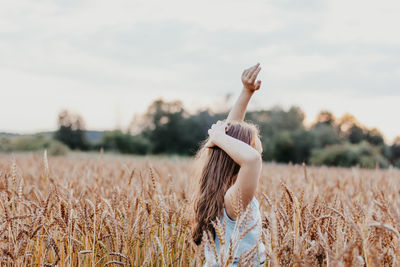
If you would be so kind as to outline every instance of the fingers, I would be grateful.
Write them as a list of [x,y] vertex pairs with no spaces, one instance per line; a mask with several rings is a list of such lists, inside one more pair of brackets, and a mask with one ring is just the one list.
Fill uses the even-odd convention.
[[242,81],[245,86],[251,86],[253,91],[259,89],[261,85],[261,81],[257,81],[258,84],[255,84],[255,82],[259,73],[261,70],[261,68],[260,63],[258,63],[248,69],[245,70],[242,75]]
[[225,121],[224,120],[221,124],[221,127],[223,127],[226,134],[226,132],[227,132],[229,128],[229,124]]
[[248,70],[247,69],[243,71],[242,76],[242,80],[247,78]]
[[260,63],[258,63],[254,65],[251,69],[252,73],[253,72],[260,66]]
[[208,131],[209,136],[212,132],[218,129],[220,129],[224,128],[226,130],[228,126],[227,122],[218,120],[216,123],[214,123]]
[[257,68],[260,64],[261,63],[258,63],[253,66],[249,68],[244,70],[242,74],[242,77],[245,78],[249,78],[252,74]]
[[208,130],[208,133],[211,134],[213,129],[214,131],[215,129],[218,125],[218,120],[216,123],[212,124],[211,128]]
[[250,82],[253,83],[254,83],[255,79],[256,81],[257,76],[261,69],[261,67],[257,67],[257,68],[253,73],[250,78]]
[[228,126],[227,122],[225,121],[218,121],[217,124],[218,122],[218,126],[224,127],[225,129],[226,130]]
[[250,68],[248,69],[247,76],[245,77],[250,78],[251,78],[253,74],[258,68],[260,65],[260,63],[258,63],[256,64]]
[[214,135],[218,133],[223,131],[226,132],[228,125],[229,124],[225,121],[220,121],[220,120],[213,124],[212,124],[211,128],[208,131],[209,139],[204,146],[208,148],[214,147],[215,145],[212,140]]

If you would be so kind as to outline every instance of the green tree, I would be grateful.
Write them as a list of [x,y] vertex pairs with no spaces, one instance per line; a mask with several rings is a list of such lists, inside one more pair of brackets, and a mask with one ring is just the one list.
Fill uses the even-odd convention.
[[304,129],[299,129],[292,132],[291,135],[294,145],[292,154],[291,159],[292,162],[297,163],[308,162],[311,155],[311,151],[315,146],[315,138],[312,132],[308,131]]
[[276,136],[273,144],[273,157],[275,161],[282,162],[288,162],[297,163],[308,162],[312,150],[314,146],[314,138],[311,132],[304,129],[298,129],[294,131],[285,131],[280,134]]
[[395,138],[394,142],[390,148],[390,155],[391,153],[390,159],[392,164],[399,168],[400,168],[400,136],[399,136]]
[[58,130],[54,133],[54,138],[67,145],[69,148],[74,149],[87,150],[89,146],[88,142],[85,135],[85,128],[83,119],[80,115],[71,113],[66,110],[64,110],[59,113],[58,118]]
[[334,115],[330,112],[326,110],[322,111],[317,115],[314,125],[314,126],[327,125],[334,126],[335,122],[335,118]]
[[227,117],[227,113],[212,113],[208,110],[204,110],[196,113],[184,119],[183,124],[182,130],[183,136],[182,142],[189,154],[194,154],[198,149],[201,143],[204,139],[208,137],[208,130],[212,124],[219,120],[223,120]]
[[293,149],[294,145],[294,142],[289,131],[285,131],[278,135],[274,138],[273,149],[273,159],[279,162],[290,162],[292,158]]
[[350,128],[349,132],[348,139],[352,144],[357,144],[364,140],[364,129],[359,126],[355,125],[354,125]]
[[378,129],[374,128],[372,129],[367,131],[365,135],[365,140],[371,144],[377,146],[383,146],[384,144],[384,139],[382,134]]
[[370,129],[360,124],[352,114],[346,114],[339,119],[338,127],[341,135],[345,138],[350,142],[354,144],[357,144],[365,140],[371,144],[375,146],[384,146],[385,144],[383,136],[381,132],[377,128]]
[[314,146],[317,148],[322,148],[329,145],[338,144],[343,142],[343,140],[339,134],[336,128],[329,124],[324,123],[320,123],[315,125],[310,129],[310,131],[314,138]]
[[100,143],[100,145],[106,150],[110,150],[117,151],[121,153],[132,154],[142,154],[140,155],[147,154],[151,149],[151,145],[150,141],[141,135],[133,136],[128,133],[124,133],[118,129],[114,131],[109,131],[104,134]]
[[182,102],[177,101],[166,102],[160,99],[153,102],[148,109],[145,115],[145,117],[148,122],[148,126],[144,129],[143,134],[152,143],[152,153],[166,153],[189,154],[189,148],[187,142],[187,126],[185,123],[185,119],[189,116],[183,108]]
[[274,160],[286,162],[293,160],[294,159],[288,154],[291,153],[293,146],[292,142],[293,142],[290,132],[304,129],[303,121],[305,116],[302,110],[298,107],[292,107],[286,111],[279,107],[275,107],[274,109],[268,110],[251,111],[246,114],[246,120],[256,123],[259,127],[263,145],[263,159],[269,161]]

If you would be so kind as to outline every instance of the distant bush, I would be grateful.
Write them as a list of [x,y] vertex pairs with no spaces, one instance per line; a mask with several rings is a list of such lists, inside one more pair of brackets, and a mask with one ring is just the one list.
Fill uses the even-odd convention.
[[311,160],[309,161],[313,164],[320,165],[336,166],[349,167],[358,165],[358,166],[366,168],[373,168],[377,165],[382,168],[386,168],[389,164],[387,160],[380,154],[379,149],[375,147],[364,141],[358,144],[351,144],[347,143],[343,144],[328,146],[322,149],[317,149],[312,151]]
[[11,150],[11,146],[10,142],[11,143],[10,139],[6,137],[2,137],[1,139],[0,137],[0,152],[10,152]]
[[133,136],[128,133],[124,133],[119,130],[107,132],[103,135],[102,140],[100,144],[105,150],[111,150],[127,154],[147,154],[151,149],[151,144],[149,140],[144,137],[139,135],[137,136]]
[[0,139],[0,152],[27,151],[35,151],[47,149],[49,155],[65,155],[69,150],[67,146],[56,140],[49,138],[47,138],[41,135],[37,135],[33,136],[25,136],[10,138],[6,138],[4,137]]
[[400,160],[396,160],[398,161],[393,162],[393,166],[399,168],[400,168]]
[[48,155],[57,156],[61,155],[65,155],[68,153],[69,149],[67,146],[60,142],[56,140],[51,140],[50,144],[47,150],[48,154]]
[[46,139],[41,136],[32,136],[34,137],[29,136],[25,136],[23,137],[18,137],[11,139],[11,149],[14,151],[33,151],[48,147],[50,141]]

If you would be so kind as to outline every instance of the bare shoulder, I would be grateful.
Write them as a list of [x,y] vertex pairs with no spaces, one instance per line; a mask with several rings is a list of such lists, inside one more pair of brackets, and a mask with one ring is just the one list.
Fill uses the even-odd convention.
[[225,194],[224,199],[224,206],[227,214],[232,220],[236,220],[238,214],[240,210],[240,199],[237,199],[234,193],[235,187],[233,186],[231,186],[227,191]]

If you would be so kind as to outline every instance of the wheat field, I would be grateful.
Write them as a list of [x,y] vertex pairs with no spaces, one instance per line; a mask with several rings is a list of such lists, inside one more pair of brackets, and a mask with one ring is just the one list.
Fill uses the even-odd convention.
[[[34,154],[0,155],[0,266],[199,266],[204,263],[203,246],[196,247],[191,240],[190,220],[193,179],[193,159],[173,157],[123,157],[104,155],[77,155],[65,157],[50,157]],[[400,266],[400,215],[398,211],[400,206],[400,171],[395,169],[383,170],[352,169],[290,165],[264,164],[256,197],[259,201],[263,224],[262,239],[267,251],[265,266]]]

